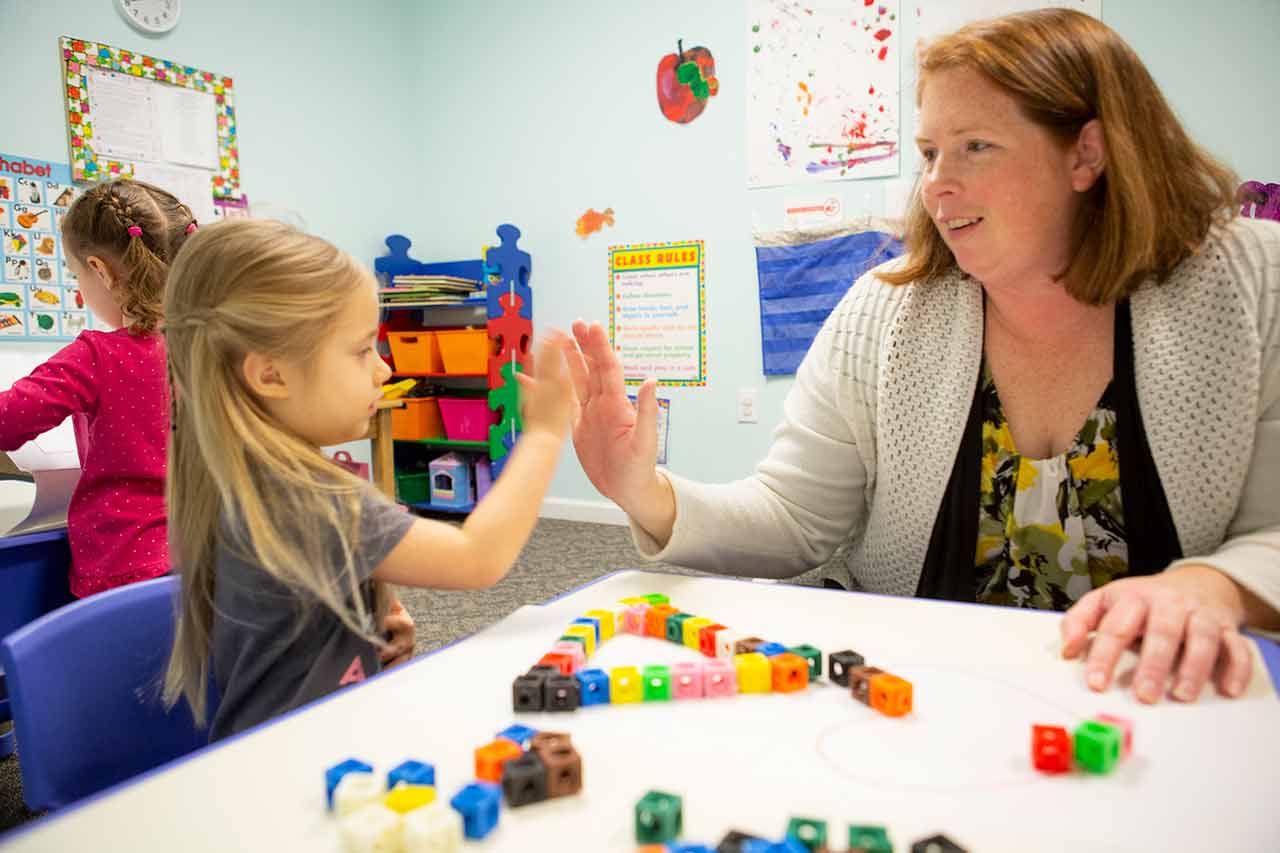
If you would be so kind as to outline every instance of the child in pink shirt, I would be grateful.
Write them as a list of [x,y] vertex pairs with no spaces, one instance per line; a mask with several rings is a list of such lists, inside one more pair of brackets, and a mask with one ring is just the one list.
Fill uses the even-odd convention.
[[87,330],[0,396],[0,450],[13,450],[71,417],[82,470],[68,510],[68,533],[72,555],[70,589],[78,598],[169,572],[165,502],[166,442],[169,430],[169,402],[164,339],[159,332],[164,286],[170,261],[196,225],[191,211],[169,192],[138,181],[122,180],[96,185],[77,200],[63,221],[62,236],[67,265],[76,274],[88,309],[113,332]]

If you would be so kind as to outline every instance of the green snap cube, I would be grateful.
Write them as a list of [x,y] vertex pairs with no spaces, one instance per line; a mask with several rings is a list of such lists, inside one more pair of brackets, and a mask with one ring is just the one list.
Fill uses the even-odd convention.
[[671,699],[671,671],[669,666],[663,665],[648,665],[643,668],[642,678],[643,682],[643,698],[644,702],[659,701],[667,701]]
[[825,847],[827,838],[827,822],[815,819],[794,817],[789,820],[785,837],[799,841],[806,849],[813,851],[820,847]]
[[1124,734],[1118,727],[1094,720],[1088,720],[1077,726],[1073,734],[1073,751],[1076,762],[1090,772],[1098,774],[1105,774],[1112,771],[1119,759]]
[[856,825],[850,825],[848,831],[848,847],[852,850],[858,850],[864,853],[892,853],[892,845],[884,827],[871,825],[862,826]]
[[678,837],[683,830],[681,797],[672,794],[650,790],[635,805],[635,831],[637,844],[665,843]]

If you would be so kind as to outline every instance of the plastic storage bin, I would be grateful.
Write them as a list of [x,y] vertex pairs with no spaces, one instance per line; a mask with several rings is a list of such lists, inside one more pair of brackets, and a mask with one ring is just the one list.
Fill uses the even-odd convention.
[[427,503],[430,497],[430,480],[431,474],[427,472],[416,473],[396,474],[396,484],[397,498],[401,503],[410,504]]
[[439,401],[434,396],[420,398],[406,398],[404,408],[392,409],[392,438],[398,440],[410,440],[437,439],[445,437],[445,433]]
[[445,329],[434,332],[443,365],[443,372],[447,374],[486,374],[488,370],[488,357],[491,349],[487,329]]
[[437,374],[445,372],[435,332],[427,330],[408,332],[388,332],[387,337],[390,345],[395,373],[400,374]]
[[438,400],[440,413],[446,438],[455,441],[488,441],[488,426],[499,423],[500,412],[489,410],[487,400],[483,398],[449,398],[443,397]]

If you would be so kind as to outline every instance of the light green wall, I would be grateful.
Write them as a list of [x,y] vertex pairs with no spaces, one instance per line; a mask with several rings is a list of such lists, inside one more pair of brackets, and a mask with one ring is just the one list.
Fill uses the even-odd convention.
[[[180,28],[162,39],[143,38],[120,21],[110,0],[0,0],[0,19],[9,110],[0,111],[0,150],[56,161],[67,157],[55,44],[62,33],[92,38],[235,76],[244,186],[254,202],[296,210],[312,230],[366,260],[376,255],[386,232],[406,232],[424,260],[475,257],[500,222],[513,222],[525,232],[521,243],[533,256],[537,325],[566,327],[576,316],[607,321],[607,245],[702,238],[706,241],[709,384],[704,389],[661,389],[672,400],[670,465],[680,473],[713,481],[744,476],[764,452],[791,380],[761,376],[752,226],[777,227],[783,200],[795,195],[837,193],[851,216],[883,208],[883,181],[832,183],[814,191],[745,188],[745,2],[660,0],[644,4],[527,0],[346,3],[263,0],[186,1]],[[1180,0],[1104,0],[1104,19],[1134,46],[1195,138],[1246,177],[1280,182],[1280,116],[1273,107],[1280,82],[1280,1],[1240,0],[1219,4]],[[712,48],[722,88],[702,117],[679,127],[661,118],[654,99],[654,71],[661,55],[674,49],[677,38]],[[598,500],[568,450],[551,492],[554,499]],[[574,234],[574,221],[587,208],[615,208],[617,225],[584,241]],[[741,387],[761,388],[759,425],[734,423],[736,392]],[[909,62],[903,65],[903,139],[912,136]],[[913,41],[914,16],[903,14],[903,43]],[[903,174],[915,168],[908,153]]]

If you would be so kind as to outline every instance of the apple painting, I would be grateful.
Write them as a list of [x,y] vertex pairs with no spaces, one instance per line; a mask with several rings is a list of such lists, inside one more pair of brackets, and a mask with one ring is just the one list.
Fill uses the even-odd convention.
[[665,55],[658,65],[656,81],[658,102],[663,115],[671,121],[682,124],[691,122],[703,112],[709,99],[717,94],[718,90],[714,59],[707,47],[697,46],[685,51],[682,47],[682,40],[678,40],[676,52]]

